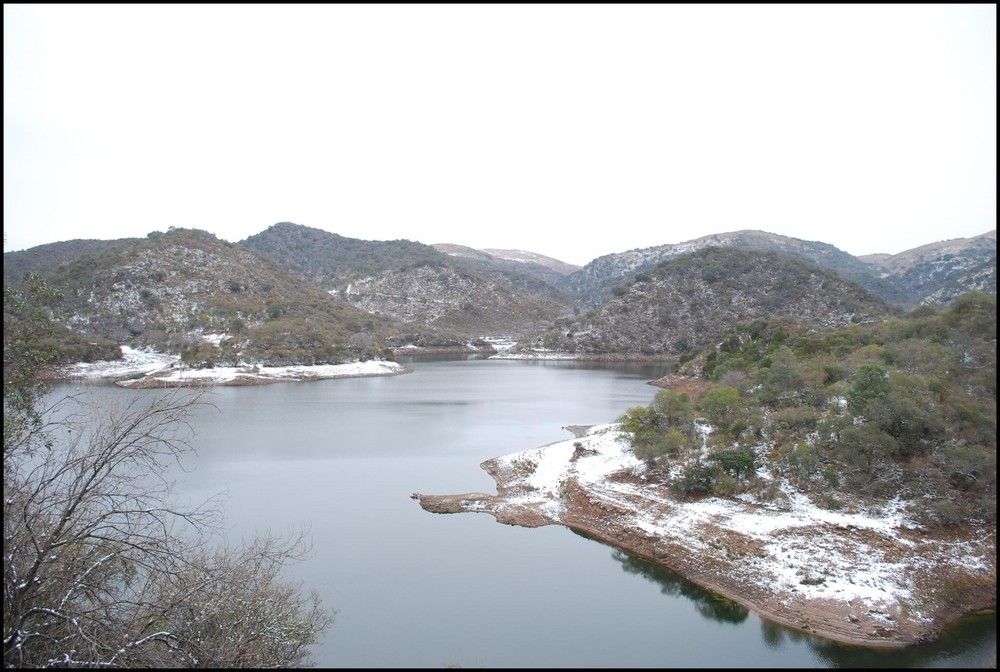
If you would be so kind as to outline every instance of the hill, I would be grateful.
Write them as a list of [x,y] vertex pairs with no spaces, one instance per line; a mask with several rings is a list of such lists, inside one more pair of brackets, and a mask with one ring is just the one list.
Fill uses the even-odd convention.
[[450,252],[412,241],[367,241],[349,238],[317,229],[286,222],[277,224],[239,244],[264,254],[302,278],[311,281],[361,309],[405,323],[406,343],[429,347],[463,347],[482,336],[503,336],[518,338],[540,330],[570,310],[561,294],[541,277],[554,274],[538,262],[521,263],[468,249],[469,253],[455,254],[456,246],[442,246]]
[[828,326],[879,321],[899,311],[835,273],[782,254],[709,246],[669,259],[635,276],[631,283],[615,288],[612,298],[580,318],[562,320],[529,343],[520,343],[515,352],[555,351],[586,355],[618,355],[679,358],[701,347],[735,324],[771,315],[786,315]]
[[69,327],[82,333],[106,338],[134,347],[153,347],[164,352],[181,353],[188,363],[208,365],[246,361],[275,365],[301,363],[337,364],[362,357],[383,356],[386,339],[397,332],[392,322],[361,311],[296,277],[287,270],[245,247],[219,240],[207,232],[190,229],[172,229],[166,233],[153,232],[146,239],[125,239],[92,254],[62,263],[42,276],[65,294],[61,307]]
[[569,264],[547,256],[523,250],[501,249],[485,249],[479,250],[464,246],[452,244],[435,244],[433,247],[455,259],[466,262],[470,266],[487,270],[528,275],[554,286],[558,286],[564,277],[579,270],[579,266]]
[[428,262],[386,272],[352,283],[345,291],[344,298],[359,308],[406,323],[410,334],[409,339],[416,344],[432,345],[436,342],[472,340],[484,336],[495,336],[516,339],[536,334],[557,319],[570,314],[570,308],[559,300],[554,290],[539,281],[534,281],[536,292],[525,291],[524,285],[533,283],[530,279],[521,278],[521,287],[516,286],[510,275],[502,272],[477,271],[452,264]]
[[978,236],[940,241],[892,255],[869,255],[858,258],[874,266],[897,287],[899,304],[909,307],[925,304],[950,304],[966,291],[977,290],[996,295],[996,230]]
[[4,254],[4,284],[19,284],[27,273],[42,274],[52,270],[61,264],[71,262],[88,255],[98,255],[115,246],[121,244],[123,240],[76,239],[37,246],[26,250]]
[[301,278],[319,285],[328,290],[342,289],[355,280],[389,270],[427,261],[442,261],[445,257],[431,246],[407,240],[383,241],[353,239],[315,228],[283,221],[238,243],[271,259]]
[[[846,279],[855,282],[885,301],[909,308],[925,303],[945,304],[963,292],[974,289],[990,291],[989,267],[992,262],[992,292],[995,294],[996,232],[947,244],[931,244],[915,256],[907,252],[895,255],[896,263],[887,262],[887,254],[858,258],[826,243],[802,240],[761,231],[743,230],[710,235],[684,242],[631,250],[599,257],[556,285],[582,305],[596,307],[610,297],[612,288],[672,257],[708,247],[729,247],[747,250],[779,252],[836,272]],[[910,261],[919,257],[927,261],[922,265]],[[943,266],[950,269],[948,273],[942,273]]]

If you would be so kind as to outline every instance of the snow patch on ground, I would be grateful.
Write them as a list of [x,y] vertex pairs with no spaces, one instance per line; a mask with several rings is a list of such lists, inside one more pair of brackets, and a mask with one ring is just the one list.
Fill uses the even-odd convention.
[[503,359],[526,360],[532,359],[559,360],[575,360],[579,357],[573,354],[550,351],[535,350],[530,352],[520,352],[516,353],[506,352],[500,352],[492,356],[488,359]]
[[[392,375],[405,372],[406,368],[396,362],[376,360],[330,365],[298,366],[274,366],[248,365],[233,367],[220,367],[197,369],[184,366],[178,356],[138,350],[122,345],[123,360],[80,363],[65,367],[60,370],[61,377],[76,379],[111,379],[126,387],[149,384],[151,380],[168,385],[198,384],[203,385],[219,385],[230,384],[236,381],[247,382],[298,381],[350,377]],[[206,340],[216,339],[221,342],[227,334],[206,335]]]
[[180,357],[176,355],[168,355],[151,351],[142,351],[126,346],[120,346],[123,356],[122,360],[112,360],[84,363],[78,363],[60,368],[60,375],[69,378],[97,379],[108,378],[114,379],[138,375],[144,375],[169,368],[180,363]]
[[[779,506],[747,499],[726,499],[715,497],[684,503],[669,498],[664,490],[644,483],[638,485],[634,476],[644,473],[644,464],[634,456],[616,424],[592,426],[584,436],[494,459],[501,474],[516,475],[503,484],[518,494],[509,503],[520,507],[535,505],[555,523],[565,509],[557,505],[562,484],[571,477],[584,486],[590,498],[609,504],[609,510],[632,512],[624,523],[656,538],[663,539],[699,552],[719,552],[731,536],[753,549],[733,564],[733,569],[774,594],[792,599],[830,599],[864,606],[870,611],[890,613],[901,605],[912,605],[914,569],[941,563],[981,569],[989,565],[983,548],[968,544],[948,544],[932,540],[916,542],[910,532],[918,526],[908,518],[902,501],[893,500],[882,511],[850,513],[819,508],[804,494],[787,487],[788,499]],[[910,617],[923,617],[911,611]]]
[[499,354],[505,353],[515,346],[517,342],[516,340],[504,337],[482,337],[482,340],[492,346],[496,351]]
[[[266,366],[218,367],[202,369],[179,369],[154,374],[157,381],[173,384],[194,383],[223,384],[230,383],[239,379],[266,381],[282,380],[291,381],[298,381],[350,377],[389,375],[402,372],[404,367],[394,362],[380,361],[369,361],[333,365],[289,366],[270,367]],[[137,379],[118,383],[125,386],[139,384]]]

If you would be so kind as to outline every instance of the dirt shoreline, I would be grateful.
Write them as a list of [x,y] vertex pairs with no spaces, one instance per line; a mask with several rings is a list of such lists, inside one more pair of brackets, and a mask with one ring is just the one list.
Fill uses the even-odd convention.
[[[720,517],[700,524],[696,534],[671,536],[653,533],[640,521],[683,509],[684,503],[663,500],[611,497],[606,489],[570,476],[561,481],[557,492],[535,493],[524,476],[512,472],[511,465],[527,465],[528,455],[492,459],[480,465],[496,482],[497,494],[471,493],[452,495],[412,494],[424,510],[435,513],[489,512],[501,524],[528,527],[562,525],[666,568],[705,589],[733,601],[780,625],[844,644],[882,649],[897,649],[933,640],[948,626],[967,614],[996,608],[995,528],[933,531],[922,528],[906,528],[889,538],[863,526],[823,523],[795,530],[795,537],[777,529],[772,537],[782,543],[841,549],[857,547],[859,553],[883,554],[905,569],[907,582],[912,582],[913,594],[909,599],[881,601],[868,596],[810,594],[811,582],[822,582],[819,564],[805,570],[799,586],[777,590],[765,579],[771,567],[753,561],[769,562],[759,536],[740,534]],[[539,449],[573,450],[568,463],[580,462],[590,455],[587,425],[565,426],[579,441],[570,441],[574,450],[554,444]],[[985,557],[986,566],[973,571],[950,561],[950,548],[972,549]],[[614,476],[626,480],[633,476]]]

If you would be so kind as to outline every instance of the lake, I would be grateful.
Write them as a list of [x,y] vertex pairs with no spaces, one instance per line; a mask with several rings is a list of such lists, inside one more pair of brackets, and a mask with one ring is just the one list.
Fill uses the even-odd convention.
[[[404,361],[414,372],[401,376],[216,388],[210,396],[215,409],[202,409],[194,419],[198,453],[181,479],[181,493],[198,499],[225,490],[232,538],[268,529],[281,533],[297,525],[309,525],[314,549],[308,560],[291,568],[288,575],[319,591],[327,608],[338,610],[335,622],[313,654],[318,667],[957,667],[995,666],[996,616],[967,619],[937,642],[901,651],[881,652],[841,646],[778,626],[701,590],[672,573],[561,527],[521,528],[498,524],[487,514],[434,515],[423,510],[410,494],[495,493],[494,482],[478,466],[486,459],[570,438],[563,425],[611,423],[629,407],[649,404],[657,389],[647,383],[668,371],[653,365],[542,361],[422,358]],[[163,393],[94,385],[93,392],[127,395]],[[77,388],[73,385],[56,385],[55,393]]]

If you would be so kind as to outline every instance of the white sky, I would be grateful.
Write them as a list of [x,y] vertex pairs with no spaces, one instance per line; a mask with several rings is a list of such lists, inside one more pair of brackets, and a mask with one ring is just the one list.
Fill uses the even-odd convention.
[[285,220],[355,238],[524,249],[580,265],[607,253],[688,240],[712,233],[751,229],[831,243],[852,254],[894,253],[938,240],[974,236],[996,228],[996,5],[879,5],[247,5],[4,5],[4,251],[77,238],[139,237],[172,226],[202,228],[234,243]]

